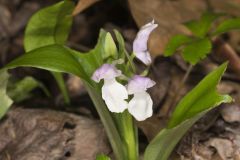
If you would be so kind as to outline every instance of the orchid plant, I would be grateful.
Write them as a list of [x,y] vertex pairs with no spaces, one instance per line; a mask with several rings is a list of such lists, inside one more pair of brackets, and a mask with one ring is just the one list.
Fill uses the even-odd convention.
[[[152,62],[150,54],[147,47],[147,42],[151,33],[158,25],[153,21],[141,27],[133,43],[133,50],[131,55],[126,50],[124,44],[124,39],[118,31],[114,31],[118,45],[118,48],[110,33],[101,29],[98,42],[94,49],[86,53],[82,53],[66,46],[66,42],[71,26],[73,19],[72,12],[74,8],[74,3],[70,0],[66,0],[46,8],[42,9],[33,15],[28,24],[25,32],[24,45],[27,53],[15,59],[4,67],[0,72],[0,77],[6,75],[6,70],[18,67],[34,67],[51,71],[56,77],[61,76],[61,72],[73,74],[81,78],[94,104],[104,126],[114,153],[114,158],[118,160],[139,160],[138,141],[138,130],[135,121],[143,121],[153,115],[153,101],[147,91],[148,88],[154,87],[155,82],[148,77],[145,73],[138,73],[136,69],[134,58],[139,59],[146,67],[147,71]],[[175,146],[191,126],[206,113],[211,109],[223,103],[228,103],[232,101],[231,97],[227,95],[222,95],[217,92],[216,87],[227,67],[226,62],[205,77],[200,83],[181,99],[171,117],[166,127],[160,131],[158,135],[149,143],[144,154],[144,160],[167,160]],[[6,92],[6,87],[7,77],[5,77],[3,83],[0,83],[0,97],[3,97],[0,102],[0,112],[1,117],[12,103]],[[109,160],[110,158],[104,155],[98,155],[97,160]]]

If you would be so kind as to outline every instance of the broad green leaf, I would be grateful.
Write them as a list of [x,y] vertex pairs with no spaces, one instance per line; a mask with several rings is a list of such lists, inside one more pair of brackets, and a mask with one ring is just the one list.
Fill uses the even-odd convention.
[[210,29],[211,26],[214,21],[222,15],[223,14],[209,13],[211,12],[206,12],[201,16],[200,20],[193,20],[188,22],[184,24],[195,36],[200,37],[202,38],[206,36],[206,35]]
[[117,54],[117,49],[114,41],[110,33],[108,32],[106,35],[104,43],[104,52],[105,50],[103,57],[103,59],[105,59],[109,57],[115,57],[116,59],[118,52]]
[[186,61],[194,65],[200,60],[205,58],[208,53],[210,53],[212,46],[211,41],[209,39],[205,38],[203,39],[198,39],[188,44],[183,48],[182,55],[185,61]]
[[28,76],[22,79],[23,80],[15,81],[11,82],[11,80],[10,78],[9,84],[7,88],[7,93],[14,101],[15,102],[19,102],[31,97],[31,96],[30,92],[34,89],[38,87],[39,87],[44,91],[47,96],[50,96],[50,94],[49,92],[44,85],[40,82],[39,82],[35,79],[32,77]]
[[89,81],[89,79],[82,67],[79,63],[78,61],[73,54],[71,50],[66,47],[59,45],[49,45],[51,46],[42,47],[31,51],[15,59],[4,67],[7,69],[10,69],[18,67],[32,67],[44,69],[51,71],[58,72],[63,72],[72,74],[76,75],[80,77],[84,80]]
[[[24,43],[25,51],[27,52],[44,46],[56,44],[60,44],[64,45],[68,36],[69,32],[71,28],[73,18],[71,14],[74,8],[74,3],[70,0],[65,0],[49,7],[44,8],[34,14],[29,21],[25,32],[24,39]],[[67,89],[65,85],[63,77],[61,73],[52,72],[53,75],[56,80],[61,91],[63,95],[65,101],[68,105],[70,103],[70,99],[69,98]]]
[[232,101],[231,97],[227,95],[221,95],[216,91],[216,87],[227,67],[227,63],[224,63],[219,67],[215,70],[206,76],[200,83],[185,96],[183,98],[178,104],[168,124],[167,128],[163,129],[150,143],[145,152],[144,159],[147,160],[167,160],[174,148],[179,141],[193,124],[198,120],[206,113],[213,108],[223,103],[228,103]]
[[165,48],[164,52],[164,56],[170,56],[174,54],[178,48],[187,43],[191,42],[193,39],[188,36],[184,35],[176,35],[172,37],[169,41]]
[[1,70],[0,73],[0,119],[4,116],[13,102],[9,97],[6,92],[7,85],[9,76],[7,72],[5,70]]
[[60,2],[52,6],[42,9],[33,15],[29,21],[25,32],[24,39],[24,43],[25,51],[28,52],[34,49],[53,44],[65,44],[67,38],[70,30],[71,29],[72,19],[71,13],[74,8],[74,4],[73,2],[69,0],[65,0],[65,1]]
[[217,27],[215,31],[214,31],[212,35],[217,35],[227,32],[231,30],[238,29],[240,29],[240,18],[231,18],[233,19],[229,19],[224,21],[218,26]]
[[101,154],[102,155],[97,155],[96,160],[111,160],[108,156]]

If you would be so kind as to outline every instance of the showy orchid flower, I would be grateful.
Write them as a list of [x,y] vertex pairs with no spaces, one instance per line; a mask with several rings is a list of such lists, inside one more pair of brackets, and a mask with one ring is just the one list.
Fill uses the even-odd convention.
[[114,65],[108,64],[103,64],[102,66],[95,71],[92,77],[92,79],[96,82],[100,82],[101,79],[104,79],[104,83],[102,87],[102,97],[106,104],[109,110],[112,112],[120,113],[127,109],[127,105],[128,105],[125,99],[128,99],[128,93],[125,87],[126,86],[124,86],[118,82],[117,82],[115,78],[121,75],[121,71],[116,69]]
[[128,108],[129,113],[133,115],[136,120],[141,121],[142,121],[152,116],[153,112],[152,105],[153,107],[153,103],[150,95],[145,91],[149,88],[155,85],[155,82],[149,78],[140,76],[139,75],[135,75],[129,82],[127,86],[127,89],[129,94],[133,94],[133,98],[131,99],[129,103]]
[[139,32],[138,32],[136,37],[133,43],[133,52],[137,58],[143,62],[143,63],[147,65],[151,64],[151,57],[148,51],[147,46],[147,42],[151,32],[159,25],[157,24],[155,24],[153,19],[153,21],[152,22],[145,24],[147,25],[142,26]]

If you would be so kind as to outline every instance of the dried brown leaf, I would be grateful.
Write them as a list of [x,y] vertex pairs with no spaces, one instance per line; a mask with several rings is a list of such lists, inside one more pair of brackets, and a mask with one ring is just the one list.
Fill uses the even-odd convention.
[[97,2],[101,0],[79,0],[79,1],[76,6],[72,14],[74,16],[78,14],[84,10],[88,8]]

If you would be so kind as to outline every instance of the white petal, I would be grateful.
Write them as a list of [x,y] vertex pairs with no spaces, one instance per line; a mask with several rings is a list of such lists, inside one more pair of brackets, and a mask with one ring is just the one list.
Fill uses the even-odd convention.
[[142,121],[152,116],[153,112],[152,107],[153,103],[151,98],[149,94],[146,92],[142,92],[140,93],[136,93],[132,99],[129,103],[128,108],[129,113],[133,115],[136,120],[141,121]]
[[153,21],[147,24],[142,27],[141,28],[137,34],[137,35],[133,43],[133,52],[139,60],[141,60],[144,64],[149,65],[151,62],[151,58],[147,48],[147,42],[151,33],[158,25],[159,24],[154,24],[154,19]]
[[119,83],[114,79],[104,79],[104,84],[102,88],[102,97],[104,100],[108,108],[111,112],[114,112],[119,113],[124,111],[127,107],[127,101],[126,103],[125,99],[128,99],[128,94],[126,89],[123,85]]
[[117,69],[116,68],[114,65],[110,64],[104,64],[96,70],[95,71],[92,76],[91,78],[96,82],[98,82],[102,79],[112,79],[121,75],[121,71]]
[[152,61],[151,58],[151,57],[148,51],[143,51],[141,52],[135,52],[136,57],[144,63],[144,64],[149,65],[150,65]]
[[129,94],[134,94],[140,92],[145,91],[149,88],[153,87],[156,83],[152,80],[150,78],[141,76],[140,75],[136,75],[132,77],[129,81],[127,85],[127,89]]

